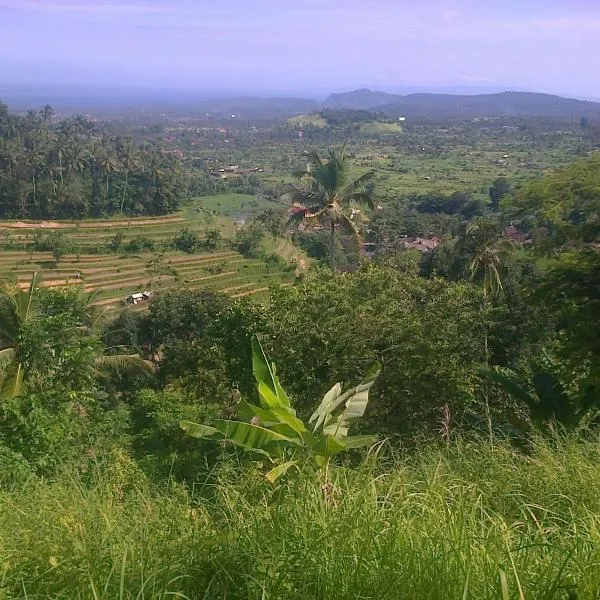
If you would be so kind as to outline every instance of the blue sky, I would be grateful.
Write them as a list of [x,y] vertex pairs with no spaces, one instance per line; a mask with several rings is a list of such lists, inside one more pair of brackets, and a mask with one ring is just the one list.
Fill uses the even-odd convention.
[[0,83],[27,83],[138,87],[234,92],[316,94],[367,86],[392,91],[407,88],[463,88],[526,89],[600,99],[600,80],[597,60],[600,55],[600,0],[230,0],[221,2],[198,0],[0,0]]

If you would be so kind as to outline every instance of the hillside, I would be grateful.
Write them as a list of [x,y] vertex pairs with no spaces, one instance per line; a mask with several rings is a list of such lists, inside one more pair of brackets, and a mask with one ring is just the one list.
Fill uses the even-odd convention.
[[375,108],[390,115],[435,118],[489,117],[500,116],[580,119],[584,117],[591,119],[600,119],[600,103],[567,98],[546,94],[522,92],[505,92],[492,94],[470,95],[460,95],[421,93],[402,96],[363,89],[341,94],[333,94],[325,101],[323,106],[328,108],[371,109]]

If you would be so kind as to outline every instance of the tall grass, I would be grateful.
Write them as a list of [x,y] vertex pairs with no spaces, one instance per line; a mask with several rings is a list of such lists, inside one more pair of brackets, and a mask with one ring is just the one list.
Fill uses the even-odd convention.
[[569,599],[598,598],[600,587],[600,442],[564,438],[536,441],[526,455],[505,444],[455,442],[444,448],[428,448],[408,458],[393,457],[388,449],[372,454],[357,468],[335,468],[330,474],[333,489],[324,490],[318,474],[307,471],[274,487],[264,481],[257,467],[242,469],[224,464],[207,483],[200,483],[190,490],[178,484],[152,485],[125,454],[88,474],[66,475],[53,482],[31,479],[18,488],[0,493],[0,598],[115,599],[197,598],[216,599],[478,599]]

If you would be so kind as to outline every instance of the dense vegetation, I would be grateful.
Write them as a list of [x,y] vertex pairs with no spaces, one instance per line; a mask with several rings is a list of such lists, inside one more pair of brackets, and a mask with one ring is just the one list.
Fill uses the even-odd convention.
[[[140,245],[125,259],[125,279],[135,280],[144,256],[153,278],[166,277],[172,282],[143,307],[102,314],[97,299],[78,288],[43,284],[38,278],[4,283],[0,291],[0,565],[0,593],[9,598],[311,598],[595,598],[598,590],[598,421],[600,409],[600,159],[593,155],[541,176],[491,168],[473,188],[456,180],[452,189],[416,189],[401,194],[383,186],[380,159],[366,159],[365,146],[390,147],[389,133],[365,133],[342,150],[304,154],[290,147],[285,174],[228,171],[217,176],[219,164],[234,165],[243,143],[226,152],[208,129],[192,135],[212,142],[182,164],[183,181],[199,187],[205,182],[233,190],[241,178],[262,190],[260,197],[219,196],[232,208],[218,212],[213,198],[198,199],[185,210],[202,216],[202,229],[177,216],[151,248]],[[17,117],[4,112],[2,152],[18,147],[22,162],[4,160],[0,190],[7,216],[54,217],[173,211],[177,204],[141,204],[149,164],[107,172],[91,159],[80,169],[66,165],[69,143],[89,149],[117,125],[76,120],[55,124],[50,115]],[[298,270],[295,285],[273,283],[260,302],[211,287],[231,261],[262,261],[261,268]],[[329,123],[313,134],[333,142],[351,124],[373,123],[372,112],[324,113]],[[304,247],[316,262],[311,269],[285,263],[282,252],[266,251],[267,246]],[[595,143],[588,132],[571,132],[557,167]],[[60,165],[32,171],[25,159],[39,140],[48,158],[56,156]],[[298,124],[266,125],[255,149],[257,165],[269,135],[286,137]],[[534,122],[530,133],[501,133],[532,145],[553,136]],[[103,244],[114,263],[129,244],[112,232]],[[160,175],[178,198],[185,195],[174,164]],[[386,160],[401,169],[401,145],[416,142],[424,130],[413,129]],[[147,131],[130,143],[138,161],[156,134]],[[67,209],[77,188],[91,192],[85,208]],[[178,275],[176,265],[207,270],[192,282]],[[456,130],[449,124],[437,144],[442,156]],[[43,250],[27,244],[20,250],[28,260]],[[107,136],[116,153],[127,136]],[[54,247],[54,267],[57,273],[65,255]],[[55,199],[38,214],[39,197]],[[172,134],[192,143],[189,129]],[[171,156],[159,148],[153,156],[160,162]],[[478,140],[481,130],[462,124]],[[80,245],[85,235],[67,230]],[[581,134],[579,151],[568,145]],[[211,150],[212,167],[200,157]]]
[[149,144],[138,146],[130,136],[115,136],[83,117],[69,118],[55,123],[53,109],[48,105],[38,112],[29,110],[25,116],[11,115],[5,105],[0,102],[0,213],[3,218],[58,218],[69,219],[116,214],[164,214],[176,211],[185,191],[178,176],[180,171],[177,155]]

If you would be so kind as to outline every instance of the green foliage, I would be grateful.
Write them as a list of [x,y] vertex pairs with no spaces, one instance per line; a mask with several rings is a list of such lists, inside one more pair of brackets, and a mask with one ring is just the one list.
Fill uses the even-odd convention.
[[[201,291],[181,290],[161,294],[153,301],[148,315],[138,322],[139,330],[137,341],[149,356],[161,353],[159,379],[163,385],[173,384],[200,403],[213,404],[217,398],[223,406],[223,416],[232,416],[239,393],[246,395],[252,392],[252,375],[247,367],[251,357],[249,339],[250,334],[258,325],[260,309],[254,309],[242,304],[234,306],[228,296],[205,290]],[[124,344],[129,337],[131,333],[121,340]]]
[[197,233],[188,227],[186,227],[179,232],[172,240],[171,244],[174,249],[191,254],[198,252],[201,247],[201,240]]
[[216,398],[210,403],[198,403],[193,397],[186,395],[180,390],[170,388],[162,390],[142,389],[133,394],[130,401],[132,432],[132,447],[140,465],[155,477],[161,479],[172,477],[189,481],[196,481],[204,471],[204,475],[219,454],[218,448],[212,443],[202,444],[186,435],[180,427],[181,421],[213,420],[223,416],[223,411]]
[[260,256],[261,243],[266,235],[267,233],[265,226],[261,223],[257,221],[253,221],[253,222],[237,231],[233,244],[234,248],[243,255],[249,257],[256,258]]
[[439,279],[426,280],[414,275],[405,275],[389,268],[368,266],[354,274],[333,278],[326,272],[316,272],[301,285],[272,292],[270,308],[266,315],[270,335],[264,342],[285,380],[300,415],[307,418],[311,413],[315,396],[321,396],[327,391],[325,381],[356,381],[362,379],[368,365],[377,359],[384,366],[365,418],[364,428],[377,433],[407,433],[436,427],[441,407],[447,403],[459,420],[473,407],[479,391],[475,367],[484,357],[483,335],[486,318],[481,293],[471,284],[449,282]]
[[216,251],[221,241],[221,232],[217,229],[211,229],[206,233],[206,237],[203,239],[194,231],[188,227],[184,227],[172,240],[171,245],[174,249],[191,254],[202,251]]
[[506,392],[525,405],[528,409],[533,423],[538,426],[551,424],[555,422],[564,426],[580,426],[595,419],[598,415],[600,406],[600,388],[592,383],[586,369],[581,369],[577,372],[568,372],[560,362],[546,354],[542,354],[539,358],[530,361],[531,376],[527,377],[504,367],[484,368],[480,371],[489,380],[497,384]]
[[600,382],[600,371],[598,367],[600,356],[600,250],[593,247],[578,251],[561,253],[556,260],[548,264],[537,292],[538,303],[544,303],[554,311],[557,317],[557,329],[560,333],[559,342],[560,350],[563,360],[573,365],[590,364],[597,381]]
[[11,127],[0,125],[0,208],[3,216],[11,218],[78,218],[111,214],[163,214],[176,211],[186,190],[180,175],[180,161],[171,153],[165,153],[151,143],[143,146],[129,137],[114,137],[112,127],[106,124],[92,124],[81,116],[65,119],[56,124],[50,119],[9,114],[6,118]]
[[154,240],[146,236],[142,235],[138,235],[129,240],[123,247],[123,250],[128,253],[136,254],[144,251],[151,252],[155,250],[156,246]]
[[551,245],[556,248],[561,246],[595,242],[600,238],[600,221],[598,217],[600,213],[600,156],[595,156],[588,160],[575,163],[569,167],[549,175],[538,181],[534,181],[526,185],[517,197],[515,206],[521,215],[532,215],[536,218],[538,227],[546,227],[549,231]]
[[212,426],[201,425],[184,420],[181,425],[188,434],[198,438],[231,442],[247,451],[261,454],[273,460],[285,458],[286,462],[278,465],[266,475],[273,483],[296,462],[297,449],[313,455],[319,466],[326,466],[332,456],[349,449],[373,443],[374,439],[368,436],[348,436],[348,428],[363,415],[368,403],[368,393],[380,371],[379,365],[375,364],[369,371],[361,384],[343,394],[341,384],[337,383],[325,396],[307,423],[314,426],[311,433],[307,427],[297,416],[276,374],[275,364],[269,362],[257,337],[253,341],[252,363],[261,406],[243,405],[243,412],[250,417],[250,422],[217,420]]
[[36,252],[51,252],[57,266],[61,258],[66,254],[73,252],[74,248],[73,242],[60,231],[53,231],[46,233],[38,231],[34,236],[29,248]]

